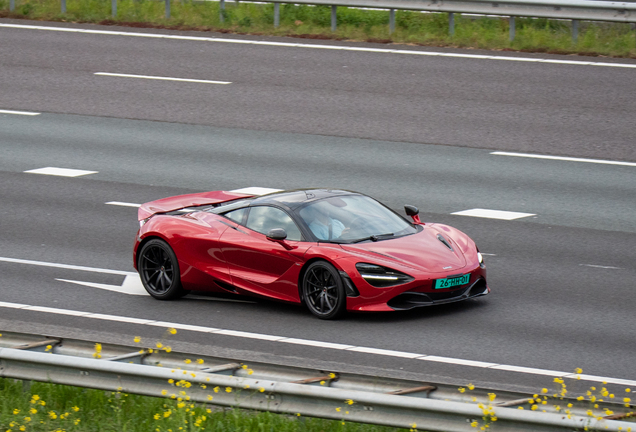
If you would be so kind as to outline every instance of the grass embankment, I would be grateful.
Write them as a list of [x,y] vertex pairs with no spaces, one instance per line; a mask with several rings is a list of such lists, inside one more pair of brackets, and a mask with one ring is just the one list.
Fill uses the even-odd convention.
[[297,416],[286,416],[264,412],[248,412],[236,409],[227,410],[211,409],[201,404],[195,404],[186,400],[147,397],[122,393],[35,382],[24,385],[22,381],[0,379],[0,431],[5,432],[108,432],[191,432],[195,431],[236,432],[396,432],[405,430],[340,421],[327,420]]
[[430,14],[407,11],[396,11],[396,31],[390,35],[388,25],[389,13],[385,11],[338,8],[338,27],[336,32],[330,31],[330,6],[307,6],[281,5],[279,28],[273,26],[273,4],[259,4],[227,2],[223,22],[219,21],[220,3],[212,1],[171,1],[171,19],[165,19],[164,2],[149,0],[119,0],[117,17],[111,17],[111,2],[107,0],[67,0],[67,13],[61,14],[60,0],[15,0],[16,6],[14,12],[9,12],[9,0],[0,0],[0,17],[22,18],[39,20],[128,25],[133,26],[280,36],[304,37],[322,39],[351,40],[388,43],[403,43],[420,45],[526,51],[565,54],[596,55],[636,58],[636,32],[630,24],[581,22],[577,44],[571,41],[571,22],[543,19],[517,18],[516,23],[516,39],[509,42],[508,18],[456,16],[455,35],[448,36],[448,14]]

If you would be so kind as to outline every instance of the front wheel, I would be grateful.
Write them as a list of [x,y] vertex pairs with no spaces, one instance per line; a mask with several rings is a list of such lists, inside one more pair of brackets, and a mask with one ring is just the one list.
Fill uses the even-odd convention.
[[160,239],[153,239],[144,244],[139,254],[138,269],[142,283],[149,294],[156,299],[165,300],[173,299],[181,297],[188,293],[182,288],[180,280],[180,275],[178,262],[175,254],[171,247],[164,241]]
[[334,319],[343,315],[346,309],[346,297],[343,283],[337,270],[330,264],[324,261],[316,261],[307,268],[302,281],[302,291],[305,302],[310,311],[316,316],[321,319]]

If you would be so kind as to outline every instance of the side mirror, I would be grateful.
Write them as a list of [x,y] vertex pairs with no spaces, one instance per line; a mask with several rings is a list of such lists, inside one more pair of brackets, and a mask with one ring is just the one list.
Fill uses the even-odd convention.
[[282,228],[275,228],[270,230],[267,234],[267,238],[270,240],[275,241],[281,241],[286,239],[287,235],[286,231]]
[[410,205],[405,205],[404,207],[405,211],[408,216],[414,216],[419,214],[419,210],[417,207]]
[[417,224],[424,225],[420,220],[419,215],[418,217],[419,211],[420,210],[416,207],[411,205],[405,205],[404,208],[407,215],[412,217],[414,223]]

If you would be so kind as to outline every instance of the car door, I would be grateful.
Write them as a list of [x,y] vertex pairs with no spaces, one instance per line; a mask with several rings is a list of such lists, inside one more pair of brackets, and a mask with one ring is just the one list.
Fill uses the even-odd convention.
[[[224,215],[230,219],[241,224],[227,230],[219,237],[223,255],[228,263],[233,285],[252,292],[293,301],[298,298],[297,279],[302,263],[302,258],[308,246],[303,242],[301,233],[291,217],[282,209],[271,206],[257,206],[249,208],[248,214],[237,214],[233,212]],[[286,230],[288,236],[284,243],[268,240],[265,234],[273,228],[282,228]]]

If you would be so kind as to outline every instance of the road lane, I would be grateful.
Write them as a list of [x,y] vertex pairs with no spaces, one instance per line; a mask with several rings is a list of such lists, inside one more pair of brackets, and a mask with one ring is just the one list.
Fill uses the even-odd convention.
[[[418,56],[237,44],[7,28],[0,28],[2,63],[0,67],[0,108],[132,118],[251,129],[363,138],[636,161],[636,151],[631,144],[636,105],[633,93],[623,84],[632,82],[636,69],[502,61],[465,58]],[[94,72],[102,72],[231,81],[230,86],[139,80],[116,80],[95,76]],[[454,50],[458,52],[493,55],[490,51]],[[551,56],[556,59],[590,61],[570,56]],[[88,26],[95,29],[116,30],[112,27]],[[386,45],[358,44],[362,47],[382,47]],[[165,31],[176,35],[201,34]],[[148,32],[127,28],[123,31]]]
[[[367,193],[395,208],[408,204],[416,205],[423,211],[445,214],[477,208],[537,214],[522,220],[545,224],[632,232],[636,232],[636,167],[496,156],[485,150],[382,141],[255,131],[169,123],[44,114],[37,117],[0,117],[0,129],[6,157],[0,160],[0,170],[18,172],[50,166],[97,171],[89,177],[98,180],[202,190],[230,190],[254,185],[283,189],[306,187],[342,187]],[[143,202],[139,199],[114,192],[103,196],[104,201]]]

